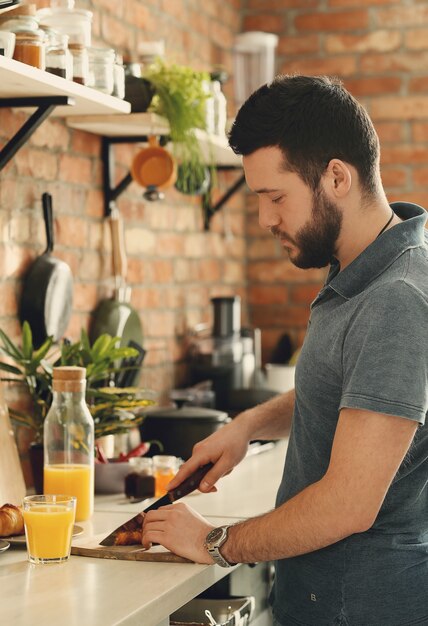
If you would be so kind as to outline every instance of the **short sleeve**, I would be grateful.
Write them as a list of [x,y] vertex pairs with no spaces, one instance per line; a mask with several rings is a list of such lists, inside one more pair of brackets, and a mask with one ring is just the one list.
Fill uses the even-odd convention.
[[366,294],[351,320],[344,338],[343,353],[343,391],[339,408],[359,408],[403,417],[424,424],[428,407],[428,301],[418,289],[403,280],[388,284],[384,284]]

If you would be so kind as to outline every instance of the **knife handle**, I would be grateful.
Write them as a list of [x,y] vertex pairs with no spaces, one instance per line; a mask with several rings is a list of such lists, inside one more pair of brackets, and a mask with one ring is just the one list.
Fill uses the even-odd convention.
[[214,464],[210,462],[210,463],[200,467],[186,479],[176,488],[169,492],[171,503],[189,494],[195,490],[199,485],[202,479],[213,466]]

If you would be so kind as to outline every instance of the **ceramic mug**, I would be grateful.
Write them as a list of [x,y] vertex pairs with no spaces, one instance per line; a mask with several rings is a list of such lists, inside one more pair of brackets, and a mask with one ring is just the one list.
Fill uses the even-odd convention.
[[131,176],[141,186],[147,188],[164,189],[171,186],[175,183],[177,175],[177,166],[174,158],[168,151],[159,145],[155,136],[149,136],[149,146],[138,153],[133,160],[131,167]]

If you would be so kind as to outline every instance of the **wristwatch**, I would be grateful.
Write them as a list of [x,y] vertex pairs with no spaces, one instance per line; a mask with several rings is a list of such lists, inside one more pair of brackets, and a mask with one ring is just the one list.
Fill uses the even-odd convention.
[[220,553],[220,549],[227,539],[228,535],[228,530],[231,525],[226,525],[215,528],[209,532],[206,538],[204,546],[207,550],[216,563],[222,567],[231,567],[237,564],[235,563],[231,563],[226,560]]

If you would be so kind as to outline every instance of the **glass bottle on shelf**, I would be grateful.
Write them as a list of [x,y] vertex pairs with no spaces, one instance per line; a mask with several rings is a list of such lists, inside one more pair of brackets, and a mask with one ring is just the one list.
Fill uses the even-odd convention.
[[89,69],[87,48],[83,44],[77,43],[69,43],[69,50],[71,54],[72,58],[72,79],[73,81],[83,85],[87,85],[89,76]]
[[114,73],[115,51],[110,48],[95,48],[93,47],[88,49],[89,65],[89,75],[87,85],[104,93],[111,95],[114,89]]
[[213,131],[216,135],[224,137],[226,136],[227,110],[227,103],[226,98],[221,88],[221,83],[214,79],[210,84],[210,90],[213,101],[214,117]]
[[70,495],[77,497],[76,521],[83,521],[89,519],[93,513],[94,495],[94,422],[85,401],[86,369],[81,367],[68,366],[53,368],[53,400],[44,423],[44,493]]
[[67,79],[73,79],[73,59],[68,48],[68,36],[49,29],[46,31],[48,39],[46,47],[46,71]]

